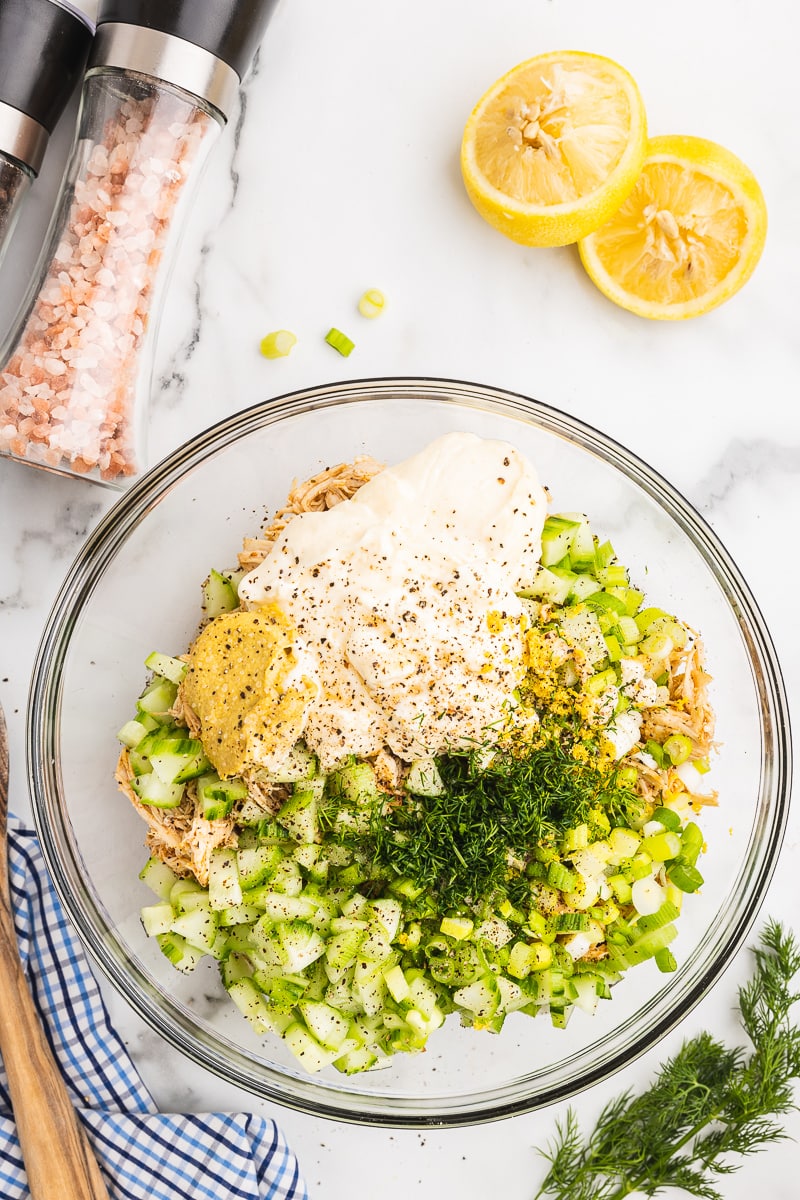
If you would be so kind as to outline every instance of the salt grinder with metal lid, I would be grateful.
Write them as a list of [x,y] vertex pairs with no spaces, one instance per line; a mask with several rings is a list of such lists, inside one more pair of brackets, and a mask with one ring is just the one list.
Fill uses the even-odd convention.
[[62,114],[83,72],[93,33],[93,25],[72,6],[59,0],[0,0],[0,262],[4,256],[25,195],[41,167],[49,137]]
[[96,32],[84,81],[75,144],[39,270],[0,362],[0,452],[32,465],[120,487],[144,468],[145,417],[152,376],[152,348],[164,291],[181,227],[208,152],[235,105],[239,84],[262,37],[276,0],[100,0]]

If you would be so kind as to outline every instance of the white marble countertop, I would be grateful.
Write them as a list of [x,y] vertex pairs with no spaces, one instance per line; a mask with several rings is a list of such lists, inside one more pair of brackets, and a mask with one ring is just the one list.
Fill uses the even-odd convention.
[[[797,282],[800,272],[796,115],[800,105],[792,0],[674,0],[663,13],[636,0],[386,0],[281,0],[238,114],[222,135],[186,229],[159,336],[151,426],[152,456],[158,457],[210,423],[263,398],[327,381],[390,375],[434,375],[491,383],[526,393],[578,416],[623,442],[674,482],[710,523],[742,569],[772,629],[797,720],[800,703],[796,533],[800,519],[800,429]],[[645,323],[608,303],[585,277],[573,248],[534,252],[509,243],[480,221],[462,192],[457,155],[462,125],[475,99],[505,68],[540,51],[576,47],[609,55],[631,69],[644,95],[652,133],[696,133],[727,144],[757,172],[770,208],[770,232],[762,262],[743,292],[716,312],[689,323]],[[558,1108],[470,1130],[411,1132],[350,1127],[283,1110],[236,1091],[188,1062],[136,1018],[106,987],[113,1015],[146,1081],[164,1109],[253,1108],[276,1115],[299,1156],[313,1198],[349,1200],[355,1189],[391,1200],[417,1195],[530,1200],[543,1170],[534,1150],[551,1136]],[[85,483],[57,478],[0,459],[0,692],[11,740],[13,809],[30,812],[22,770],[26,696],[33,658],[53,597],[72,557],[115,496]],[[749,971],[745,950],[679,1029],[626,1070],[572,1102],[586,1124],[622,1087],[644,1087],[663,1057],[701,1027],[735,1039],[734,993]],[[31,268],[68,150],[72,112],[56,134],[3,273],[2,308],[6,315]],[[749,1200],[755,1189],[774,1200],[797,1196],[798,1141],[788,1141],[753,1160],[719,1186],[726,1200]],[[800,819],[795,811],[762,913],[797,920]],[[301,339],[289,359],[269,363],[258,355],[259,337],[276,326],[293,329]],[[375,285],[389,297],[385,316],[369,324],[356,316],[353,305],[364,288]],[[350,359],[339,358],[322,340],[330,324],[352,333],[358,346]],[[800,1114],[786,1128],[800,1139]]]

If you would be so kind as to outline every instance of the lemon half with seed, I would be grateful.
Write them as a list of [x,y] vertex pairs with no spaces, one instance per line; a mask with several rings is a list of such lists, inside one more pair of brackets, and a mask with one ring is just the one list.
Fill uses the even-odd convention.
[[763,194],[752,172],[734,154],[715,143],[697,137],[667,136],[650,140],[642,173],[631,194],[609,221],[581,242],[579,250],[583,264],[594,283],[613,301],[637,315],[655,319],[682,319],[703,314],[730,298],[750,277],[761,255],[767,231],[767,213]]
[[468,195],[480,215],[509,238],[528,246],[558,246],[576,242],[603,224],[629,195],[641,170],[646,146],[645,108],[634,80],[620,65],[604,57],[576,51],[547,53],[522,63],[500,78],[479,101],[466,124],[461,147],[461,170]]

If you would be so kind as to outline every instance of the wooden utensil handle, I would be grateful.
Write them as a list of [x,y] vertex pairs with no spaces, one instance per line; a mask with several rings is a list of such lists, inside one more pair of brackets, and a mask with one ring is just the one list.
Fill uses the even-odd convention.
[[51,1052],[32,1000],[18,955],[15,932],[8,908],[0,907],[0,1049],[5,1067],[32,1200],[109,1200],[107,1189]]

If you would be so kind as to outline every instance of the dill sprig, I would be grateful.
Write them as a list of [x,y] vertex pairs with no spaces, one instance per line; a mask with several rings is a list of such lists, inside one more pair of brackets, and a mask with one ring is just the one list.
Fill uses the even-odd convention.
[[495,891],[514,891],[513,882],[537,845],[554,844],[567,830],[590,820],[598,805],[613,825],[621,822],[623,813],[639,802],[630,788],[620,784],[615,766],[602,769],[594,761],[578,761],[557,737],[524,755],[498,751],[487,767],[479,753],[448,754],[436,760],[445,787],[442,795],[431,798],[412,797],[399,806],[377,814],[371,829],[374,863],[434,893],[443,906],[456,906],[490,897]]
[[544,1154],[551,1166],[537,1196],[562,1200],[620,1200],[637,1191],[650,1198],[669,1186],[708,1200],[723,1200],[714,1180],[739,1168],[729,1155],[750,1155],[786,1137],[777,1117],[794,1109],[793,1083],[800,1077],[800,1028],[791,1022],[791,1009],[800,997],[790,986],[800,967],[800,950],[792,933],[771,920],[761,935],[752,979],[739,991],[738,1004],[742,1025],[753,1047],[750,1054],[742,1047],[728,1048],[705,1032],[686,1041],[675,1056],[664,1064],[650,1089],[639,1096],[626,1092],[605,1106],[589,1139],[582,1137],[573,1109],[557,1127],[555,1142]]

